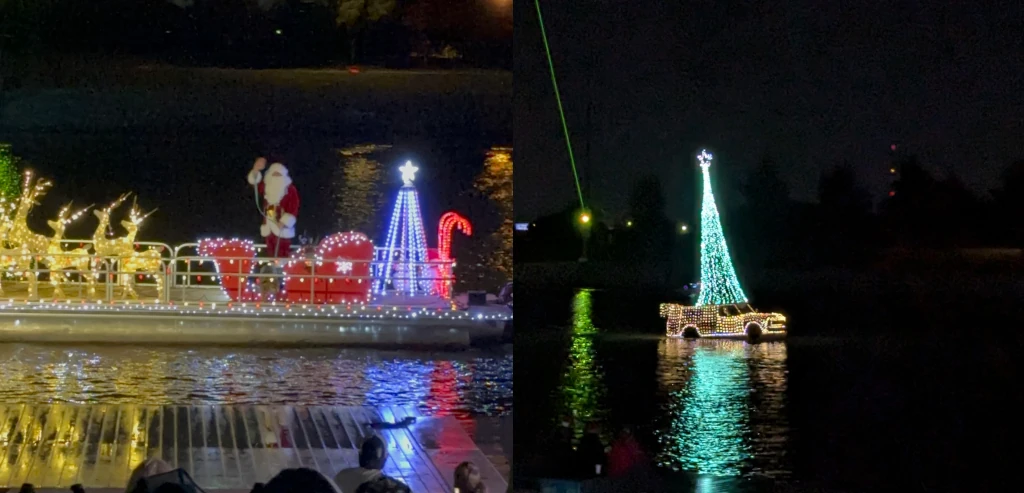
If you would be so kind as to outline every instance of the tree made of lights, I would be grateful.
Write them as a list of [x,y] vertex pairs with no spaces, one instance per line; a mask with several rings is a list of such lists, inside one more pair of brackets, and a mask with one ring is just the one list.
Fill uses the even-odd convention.
[[701,230],[700,257],[700,279],[701,285],[696,306],[746,303],[747,299],[740,285],[730,256],[712,189],[709,171],[712,155],[703,149],[698,156],[703,176],[703,194],[700,226]]
[[407,162],[400,170],[404,184],[400,190],[396,201],[388,231],[386,246],[378,263],[380,270],[376,277],[381,280],[374,290],[378,293],[385,293],[390,282],[396,291],[407,295],[426,294],[430,292],[433,282],[428,271],[427,243],[417,191],[413,184],[418,167],[414,166],[411,162]]

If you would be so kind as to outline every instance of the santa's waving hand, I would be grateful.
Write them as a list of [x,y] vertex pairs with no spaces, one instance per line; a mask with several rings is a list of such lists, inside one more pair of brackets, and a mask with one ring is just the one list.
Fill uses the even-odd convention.
[[[288,174],[287,168],[281,163],[271,164],[267,170],[267,159],[260,157],[255,163],[247,178],[250,185],[256,186],[259,194],[263,199],[262,206],[264,221],[260,229],[261,236],[266,239],[268,256],[279,257],[289,257],[291,238],[295,237],[295,226],[300,202],[299,195]],[[262,174],[266,168],[266,176]]]

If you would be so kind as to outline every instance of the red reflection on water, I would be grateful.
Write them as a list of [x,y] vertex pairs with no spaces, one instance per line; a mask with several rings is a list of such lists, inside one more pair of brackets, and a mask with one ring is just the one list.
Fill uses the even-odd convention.
[[[458,374],[451,361],[435,361],[430,374],[430,391],[428,395],[426,404],[431,414],[438,417],[449,416],[455,417],[470,436],[474,436],[476,423],[470,414],[464,410],[459,410]],[[454,445],[445,441],[446,434],[442,433],[439,438],[443,445]],[[448,440],[453,439],[449,436]]]

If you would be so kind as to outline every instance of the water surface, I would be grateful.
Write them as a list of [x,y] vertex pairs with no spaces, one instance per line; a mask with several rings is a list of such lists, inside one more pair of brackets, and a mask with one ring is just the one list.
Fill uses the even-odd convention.
[[[516,401],[531,403],[530,412],[519,412],[518,450],[542,450],[548,435],[564,415],[574,415],[577,436],[588,419],[603,424],[607,434],[623,424],[633,424],[655,461],[664,468],[716,477],[769,478],[788,484],[809,483],[830,487],[874,490],[884,487],[955,489],[995,484],[1009,469],[1022,427],[1014,416],[1024,403],[1016,382],[1021,373],[1009,340],[898,336],[901,322],[893,321],[891,336],[798,337],[782,342],[753,345],[737,341],[664,339],[655,300],[631,293],[582,290],[574,293],[521,293],[523,309],[517,318],[518,379],[530,384],[520,386]],[[524,428],[538,431],[524,435]]]
[[142,348],[114,345],[62,345],[0,344],[0,402],[37,404],[59,402],[101,404],[188,405],[249,404],[326,405],[412,405],[429,415],[496,416],[512,411],[512,349],[473,350],[453,353],[331,348],[247,348],[229,347],[189,348],[156,347]]

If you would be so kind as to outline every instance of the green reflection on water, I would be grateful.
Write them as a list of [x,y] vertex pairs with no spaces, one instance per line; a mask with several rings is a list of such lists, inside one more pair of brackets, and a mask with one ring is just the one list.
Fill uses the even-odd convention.
[[740,465],[751,456],[750,447],[745,438],[748,427],[748,409],[749,375],[741,344],[719,345],[708,346],[680,340],[664,340],[662,358],[671,357],[674,352],[691,352],[686,370],[687,384],[680,390],[672,391],[667,410],[671,422],[666,432],[658,437],[661,447],[659,460],[663,465],[714,475],[741,475]]
[[581,436],[587,421],[599,419],[602,407],[601,401],[605,393],[603,370],[597,361],[592,336],[597,330],[592,321],[592,290],[582,289],[574,295],[572,315],[572,336],[567,367],[562,379],[563,409],[575,417],[575,436]]
[[573,301],[573,335],[577,336],[593,334],[597,330],[592,321],[592,290],[588,289],[584,289],[577,292]]

